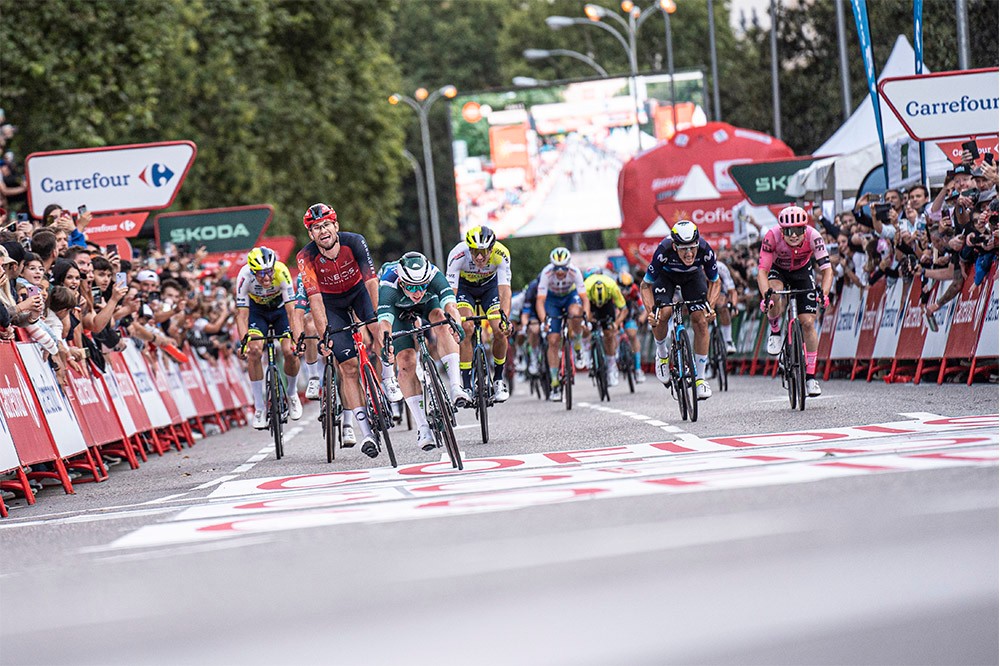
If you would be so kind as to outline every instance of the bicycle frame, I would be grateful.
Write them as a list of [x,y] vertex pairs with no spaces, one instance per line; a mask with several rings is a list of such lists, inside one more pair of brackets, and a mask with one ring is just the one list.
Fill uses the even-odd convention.
[[279,343],[283,336],[275,336],[273,328],[269,326],[267,332],[264,336],[244,336],[243,345],[248,342],[262,340],[266,349],[268,361],[265,371],[265,385],[266,397],[265,401],[268,413],[269,429],[274,440],[276,459],[280,460],[283,456],[283,438],[282,425],[287,419],[287,399],[285,387],[281,380],[276,361],[275,342]]
[[473,372],[472,385],[475,393],[474,402],[470,407],[475,408],[480,425],[483,444],[488,443],[489,438],[488,415],[488,407],[495,405],[495,399],[493,383],[489,371],[489,358],[486,352],[486,346],[482,340],[482,333],[481,322],[492,320],[498,320],[502,318],[500,314],[489,314],[465,317],[461,320],[474,323],[471,341],[473,351],[472,374]]

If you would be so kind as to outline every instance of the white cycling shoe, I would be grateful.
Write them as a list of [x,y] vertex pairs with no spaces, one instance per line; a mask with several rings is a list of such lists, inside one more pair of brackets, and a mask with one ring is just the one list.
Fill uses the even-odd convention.
[[451,389],[452,391],[452,399],[455,407],[460,408],[473,405],[473,401],[469,391],[460,385],[453,385]]
[[637,383],[644,383],[646,380],[646,376],[644,372],[640,367],[636,371],[636,376],[635,378]]
[[303,411],[303,406],[296,392],[288,395],[287,401],[288,403],[289,416],[291,420],[298,420],[302,417]]
[[618,370],[616,366],[610,365],[608,371],[608,382],[610,387],[614,387],[619,385],[620,379]]
[[308,400],[317,400],[320,398],[321,382],[320,378],[314,377],[308,380],[305,392],[305,398]]
[[353,447],[357,442],[355,432],[352,426],[348,425],[342,425],[342,442],[344,447]]
[[262,430],[268,428],[268,415],[266,410],[262,409],[256,409],[252,421],[252,427],[258,430]]
[[708,382],[702,379],[698,379],[695,383],[698,400],[705,400],[712,397],[712,390]]
[[730,341],[729,341],[725,343],[726,354],[732,354],[736,353],[736,348],[734,343]]
[[502,379],[494,381],[494,398],[495,402],[502,403],[509,399],[509,390],[506,381]]
[[419,427],[417,437],[417,445],[424,451],[431,451],[437,446],[430,428],[429,425],[423,425]]
[[767,353],[771,355],[777,355],[780,353],[782,346],[782,337],[780,333],[772,333],[769,334],[767,341]]
[[822,390],[819,381],[815,379],[807,379],[806,384],[806,388],[807,396],[812,397],[817,397],[822,394]]
[[562,390],[560,386],[556,386],[551,388],[550,393],[550,401],[557,402],[561,402],[562,398]]
[[655,369],[658,380],[665,384],[670,384],[670,377],[669,358],[657,357]]
[[393,376],[382,379],[382,386],[386,396],[389,401],[395,403],[403,400],[403,395],[399,386],[397,378],[394,376]]

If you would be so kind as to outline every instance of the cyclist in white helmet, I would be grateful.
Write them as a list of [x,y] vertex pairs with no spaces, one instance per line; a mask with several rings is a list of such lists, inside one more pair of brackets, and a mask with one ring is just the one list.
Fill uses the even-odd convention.
[[562,338],[561,333],[563,316],[570,315],[569,328],[574,339],[573,343],[577,367],[582,366],[582,339],[583,321],[580,316],[590,319],[590,304],[581,270],[571,263],[571,254],[566,247],[556,247],[550,254],[550,262],[542,271],[539,278],[536,303],[536,308],[540,321],[548,321],[548,348],[547,352],[552,390],[549,398],[554,402],[562,399],[558,378],[559,352]]

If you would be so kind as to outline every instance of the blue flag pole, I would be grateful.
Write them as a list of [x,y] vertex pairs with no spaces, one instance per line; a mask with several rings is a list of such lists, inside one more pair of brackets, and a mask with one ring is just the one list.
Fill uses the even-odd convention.
[[878,137],[883,160],[883,170],[886,184],[889,183],[888,168],[877,85],[874,59],[873,55],[866,0],[850,0],[858,33],[861,51],[865,69],[869,93],[872,103]]
[[[922,10],[923,0],[914,0],[913,9],[914,35],[915,74],[923,74],[923,57]],[[919,151],[921,175],[921,181],[925,188],[929,186],[929,179],[926,168],[925,144],[921,141],[919,144]]]

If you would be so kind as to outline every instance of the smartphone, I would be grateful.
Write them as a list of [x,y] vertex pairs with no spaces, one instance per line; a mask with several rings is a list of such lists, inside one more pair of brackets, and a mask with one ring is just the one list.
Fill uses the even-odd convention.
[[17,214],[17,221],[20,222],[26,222],[30,221],[30,219],[28,213],[23,213],[23,212]]
[[945,175],[944,182],[947,183],[951,180],[952,180],[955,174],[953,169],[951,170],[947,170]]
[[99,302],[99,301],[103,300],[103,295],[101,289],[96,286],[92,286],[92,297],[95,303]]
[[86,205],[80,205],[78,208],[78,213],[79,215],[83,215],[87,213],[87,209],[88,210]]
[[118,253],[117,244],[109,244],[105,246],[105,253],[109,255]]
[[994,156],[992,152],[988,152],[984,154],[984,161],[989,164],[992,165],[994,164]]
[[37,286],[33,285],[29,285],[26,289],[28,298],[32,298],[37,295],[41,293],[41,288]]
[[973,140],[962,142],[961,147],[963,151],[967,151],[971,154],[973,162],[977,160],[979,155],[977,142]]
[[127,286],[127,273],[123,272],[118,272],[116,275],[116,286]]

